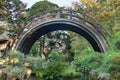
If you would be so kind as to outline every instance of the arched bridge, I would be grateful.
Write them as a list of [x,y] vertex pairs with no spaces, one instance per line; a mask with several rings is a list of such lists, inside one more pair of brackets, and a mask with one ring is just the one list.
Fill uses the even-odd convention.
[[89,41],[89,42],[92,46],[95,51],[102,52],[106,52],[109,45],[109,42],[111,37],[109,33],[101,24],[91,17],[87,15],[80,12],[74,11],[76,10],[69,9],[59,8],[61,9],[51,10],[41,13],[39,13],[33,16],[26,20],[26,26],[24,27],[29,27],[28,29],[20,39],[17,44],[16,49],[26,54],[29,53],[30,50],[32,46],[35,42],[37,40],[43,35],[52,31],[61,30],[66,30],[75,32],[81,35]]

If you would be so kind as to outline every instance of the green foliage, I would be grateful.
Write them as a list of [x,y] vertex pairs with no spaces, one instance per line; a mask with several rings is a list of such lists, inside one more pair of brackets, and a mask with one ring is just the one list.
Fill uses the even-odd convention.
[[120,32],[116,32],[113,36],[114,41],[115,40],[118,40],[120,37]]
[[44,80],[38,77],[32,77],[31,75],[30,79],[27,80]]
[[[72,36],[74,34],[74,37],[70,38],[73,40],[71,43],[72,50],[73,48],[75,51],[76,52],[80,52],[84,53],[81,51],[85,50],[87,51],[92,50],[92,48],[89,42],[83,37],[78,34],[75,33],[71,33]],[[89,50],[86,50],[87,48]],[[87,44],[87,45],[86,46],[86,44]]]
[[119,24],[120,18],[119,13],[120,15],[120,7],[118,6],[120,3],[120,1],[118,0],[88,0],[90,1],[86,0],[80,0],[80,3],[73,3],[74,8],[79,11],[89,14],[95,18],[95,19],[99,21],[110,31],[112,35],[115,33],[120,31],[119,26],[120,26]]
[[61,76],[65,69],[66,68],[65,63],[61,62],[50,62],[47,64],[47,68],[45,69],[45,73],[46,79],[51,79],[49,80],[58,79],[59,80],[60,76]]
[[25,62],[29,63],[29,66],[27,66],[33,70],[41,70],[43,67],[44,59],[40,58],[42,57],[38,57],[30,56],[28,55],[27,57],[26,55]]
[[19,77],[17,76],[19,75],[24,73],[24,72],[27,68],[23,66],[19,67],[20,66],[15,66],[15,67],[11,69],[9,68],[10,69],[10,73],[14,74],[15,78]]
[[[113,39],[111,43],[112,43],[110,47],[106,53],[105,54],[95,53],[94,55],[94,52],[90,50],[91,51],[84,49],[84,51],[81,51],[77,50],[76,52],[75,59],[76,65],[80,66],[85,63],[87,64],[93,69],[97,70],[99,72],[107,72],[111,74],[111,79],[114,80],[119,80],[119,72],[120,66],[119,62],[120,56],[119,57],[120,53],[120,26],[119,21],[120,23],[120,17],[119,15],[120,11],[120,7],[117,5],[120,4],[120,1],[118,0],[89,0],[90,1],[86,0],[80,0],[80,5],[78,4],[75,5],[75,3],[73,4],[76,10],[92,15],[94,18],[98,20],[103,23],[105,27],[106,25],[107,31],[108,29],[111,33],[113,37]],[[104,8],[103,6],[104,4]]]
[[55,62],[56,61],[62,61],[60,62],[65,61],[65,57],[64,56],[59,54],[60,53],[55,52],[51,52],[51,54],[49,56],[49,61],[53,62],[51,61]]
[[24,54],[20,52],[15,50],[12,50],[8,52],[7,55],[8,56],[12,58],[18,58],[22,60],[24,58]]
[[79,67],[77,68],[82,69],[84,65],[86,65],[92,70],[97,70],[98,74],[100,72],[107,72],[111,74],[112,75],[112,79],[117,79],[119,77],[120,65],[120,55],[119,51],[114,51],[112,50],[105,54],[96,52],[92,52],[91,50],[87,49],[79,53],[79,56],[77,53],[77,56],[73,57],[76,59],[70,63],[66,62],[65,63],[65,59],[64,55],[59,54],[55,52],[52,52],[49,56],[49,60],[45,61],[45,60],[39,57],[35,57],[27,55],[24,60],[23,56],[24,58],[24,55],[19,52],[15,51],[9,51],[11,52],[7,55],[11,56],[11,58],[18,58],[19,60],[18,64],[16,64],[12,69],[12,66],[7,68],[8,73],[9,72],[12,72],[16,76],[22,73],[24,73],[22,72],[28,68],[22,65],[24,64],[18,65],[20,64],[19,62],[25,63],[24,62],[24,61],[30,63],[29,69],[30,68],[31,68],[33,74],[34,72],[35,76],[31,76],[31,80],[32,79],[34,80],[35,78],[39,80],[40,79],[42,80],[47,79],[52,80],[56,79],[59,80],[68,79],[68,80],[72,79],[72,80],[76,79],[80,79],[81,74],[82,76],[82,71],[76,72],[76,67]]
[[[26,13],[25,8],[26,7],[24,3],[19,0],[2,0],[2,3],[0,0],[0,20],[6,22],[7,26],[8,27],[4,28],[6,30],[10,32],[10,34],[12,34],[11,36],[10,37],[12,36],[12,37],[17,34],[19,34],[19,32],[24,25],[24,21],[27,16],[25,16],[25,11]],[[13,32],[14,34],[13,36],[13,34]]]
[[116,32],[113,36],[114,44],[112,45],[116,47],[114,48],[118,48],[116,49],[120,50],[120,32]]
[[[5,64],[4,65],[8,66],[6,67],[2,69],[1,69],[4,73],[6,77],[9,76],[5,74],[13,75],[16,79],[19,75],[20,75],[24,73],[24,72],[27,68],[23,65],[24,59],[24,54],[20,52],[13,50],[15,51],[9,51],[6,56],[5,60]],[[4,78],[3,76],[2,78]]]
[[39,56],[40,54],[40,47],[39,43],[40,45],[39,41],[36,41],[32,47],[30,51],[30,55],[33,56]]
[[102,65],[100,67],[99,69],[98,67],[99,71],[105,72],[109,72],[110,73],[115,71],[117,74],[120,70],[119,66],[120,68],[120,62],[119,64],[120,58],[120,53],[116,52],[112,53],[106,54],[105,53],[104,58]]
[[[61,79],[60,75],[61,77],[63,72],[64,74],[64,70],[68,67],[67,66],[65,62],[62,61],[64,61],[63,57],[62,57],[57,53],[52,53],[50,56],[50,60],[47,61],[42,63],[43,64],[43,68],[40,69],[39,67],[39,69],[35,68],[33,70],[34,74],[35,72],[36,77],[38,77],[42,79],[46,79],[49,80],[47,79],[51,80],[58,79],[56,80],[61,80]],[[37,65],[38,67],[38,64]]]
[[118,47],[116,48],[120,50],[120,39],[118,39],[115,44],[115,46]]
[[31,8],[29,11],[30,16],[35,14],[39,12],[43,12],[47,10],[52,9],[58,8],[58,5],[55,4],[47,1],[42,1],[35,3]]
[[[87,52],[79,54],[79,57],[78,54],[75,58],[75,59],[77,62],[77,64],[82,65],[80,66],[87,64],[89,64],[89,68],[90,67],[93,69],[97,69],[99,65],[100,66],[102,64],[103,56],[103,54],[95,52],[93,53],[85,53]],[[88,55],[89,55],[89,56],[88,57]]]

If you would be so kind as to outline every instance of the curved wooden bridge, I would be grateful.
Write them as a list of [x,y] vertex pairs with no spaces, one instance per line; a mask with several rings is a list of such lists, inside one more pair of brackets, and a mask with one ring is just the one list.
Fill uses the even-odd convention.
[[18,50],[26,54],[29,53],[30,50],[32,46],[35,42],[37,40],[43,35],[48,33],[52,31],[61,30],[65,30],[72,31],[81,35],[89,41],[89,42],[92,46],[95,51],[102,52],[106,52],[109,45],[110,39],[111,39],[111,35],[109,33],[101,24],[91,17],[87,15],[80,12],[74,11],[76,10],[68,9],[61,8],[59,9],[51,10],[41,13],[39,13],[33,16],[26,20],[26,25],[24,26],[29,28],[28,29],[19,40],[17,45],[16,48]]

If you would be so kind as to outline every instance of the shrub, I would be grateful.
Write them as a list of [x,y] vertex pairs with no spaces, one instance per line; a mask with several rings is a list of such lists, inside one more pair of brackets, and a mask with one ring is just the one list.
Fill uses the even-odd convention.
[[104,54],[96,52],[90,53],[85,53],[87,52],[79,54],[77,57],[74,58],[77,60],[78,64],[82,65],[81,66],[85,64],[89,65],[89,67],[91,67],[93,69],[97,69],[99,65],[100,67],[101,63],[102,65],[103,55]]
[[120,50],[120,39],[116,40],[115,44],[116,48]]
[[119,64],[120,60],[120,53],[115,52],[113,53],[105,54],[104,57],[103,63],[100,67],[99,69],[98,67],[98,71],[107,72],[111,73],[115,72],[115,75],[120,72],[120,62]]

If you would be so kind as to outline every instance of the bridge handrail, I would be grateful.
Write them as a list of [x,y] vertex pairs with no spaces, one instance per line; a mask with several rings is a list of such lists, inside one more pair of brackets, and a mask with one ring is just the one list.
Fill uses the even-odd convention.
[[[51,19],[60,18],[69,19],[73,20],[74,19],[79,22],[80,22],[81,19],[83,24],[88,26],[88,28],[91,24],[91,28],[98,31],[99,33],[99,35],[101,35],[103,39],[104,40],[105,40],[108,45],[110,45],[109,42],[111,41],[111,37],[110,33],[105,29],[107,28],[105,28],[96,20],[90,16],[86,14],[82,13],[78,11],[72,10],[74,9],[69,9],[59,8],[59,9],[44,11],[46,12],[41,12],[37,14],[32,16],[25,20],[26,26],[31,26],[33,22],[39,21],[37,22],[41,23],[40,22],[44,22],[45,20],[49,20],[49,18],[51,16],[54,18],[50,18]],[[52,14],[47,14],[49,13],[54,13]],[[63,16],[65,17],[62,17]],[[43,21],[42,20],[43,18]]]

